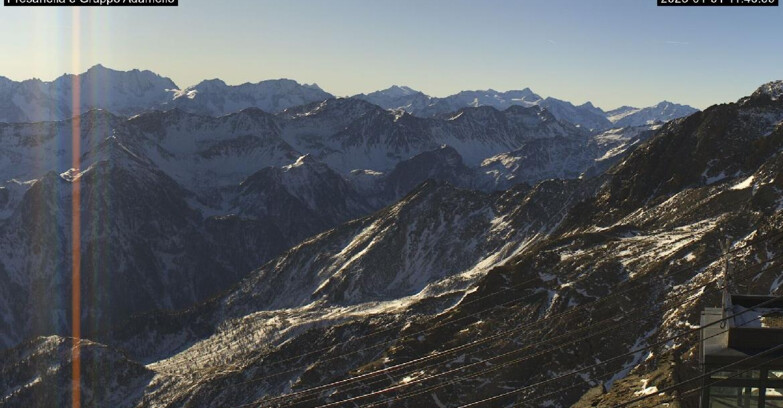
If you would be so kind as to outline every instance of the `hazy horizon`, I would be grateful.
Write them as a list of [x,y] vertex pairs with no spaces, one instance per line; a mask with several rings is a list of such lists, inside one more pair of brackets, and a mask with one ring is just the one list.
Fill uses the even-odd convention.
[[775,51],[783,34],[780,7],[657,7],[654,1],[529,0],[524,2],[501,0],[479,4],[470,1],[428,2],[400,1],[392,3],[340,0],[328,2],[239,0],[217,4],[203,0],[183,0],[177,8],[0,8],[0,35],[7,39],[0,47],[5,57],[0,64],[0,75],[18,81],[33,78],[50,81],[65,73],[79,73],[98,63],[116,70],[146,69],[172,79],[182,89],[206,79],[219,78],[231,85],[286,77],[301,83],[314,83],[339,97],[367,93],[396,85],[407,86],[431,96],[443,97],[465,90],[508,90],[528,88],[541,95],[570,101],[578,105],[588,101],[607,110],[623,105],[648,106],[667,100],[703,109],[715,103],[732,102],[749,94],[761,84],[783,78],[783,55]]

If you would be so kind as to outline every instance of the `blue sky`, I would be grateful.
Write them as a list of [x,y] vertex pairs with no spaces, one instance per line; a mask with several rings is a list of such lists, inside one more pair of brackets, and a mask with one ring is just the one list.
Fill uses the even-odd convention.
[[623,104],[643,106],[667,99],[703,108],[715,103],[735,101],[768,80],[783,79],[783,8],[657,7],[654,0],[276,0],[181,0],[178,8],[106,8],[0,7],[0,74],[16,81],[33,77],[50,80],[66,72],[83,71],[97,62],[114,69],[146,68],[173,79],[181,88],[215,76],[233,84],[285,77],[308,83],[315,82],[328,91],[341,96],[385,88],[393,84],[406,85],[435,96],[444,96],[465,89],[518,89],[529,87],[540,94],[582,103],[589,100],[608,110]]

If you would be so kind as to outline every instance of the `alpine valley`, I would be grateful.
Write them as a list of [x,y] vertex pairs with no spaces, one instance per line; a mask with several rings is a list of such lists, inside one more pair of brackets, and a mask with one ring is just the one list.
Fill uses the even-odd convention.
[[[610,111],[522,91],[466,91],[439,99],[403,86],[339,99],[316,86],[285,79],[233,86],[214,79],[181,90],[171,80],[148,71],[120,72],[97,65],[81,75],[66,75],[52,82],[0,80],[0,407],[50,407],[70,404],[74,346],[78,344],[82,407],[457,407],[486,399],[485,406],[612,406],[698,375],[698,336],[680,335],[698,324],[701,309],[720,302],[721,244],[729,236],[736,283],[749,292],[780,294],[783,214],[783,82],[772,82],[734,103],[715,105],[703,111],[669,102],[646,108],[624,107]],[[699,398],[685,387],[654,396],[639,406],[696,406]],[[81,340],[72,339],[73,253],[79,254]]]

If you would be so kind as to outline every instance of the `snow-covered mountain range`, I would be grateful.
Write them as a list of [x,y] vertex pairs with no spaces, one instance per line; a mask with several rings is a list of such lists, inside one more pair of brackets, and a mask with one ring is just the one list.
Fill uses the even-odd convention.
[[[28,122],[64,120],[91,109],[103,109],[118,115],[130,116],[148,111],[177,109],[201,115],[220,116],[250,108],[257,108],[270,113],[277,113],[290,108],[330,99],[334,96],[314,84],[301,84],[289,79],[269,80],[232,86],[219,79],[206,80],[196,85],[181,89],[171,80],[148,71],[118,71],[97,65],[80,75],[66,74],[49,83],[34,79],[17,83],[0,76],[0,122]],[[386,109],[401,110],[418,117],[433,118],[451,114],[463,108],[489,106],[502,111],[512,106],[528,107],[539,105],[551,112],[557,119],[589,130],[600,131],[615,127],[638,126],[664,122],[694,113],[697,109],[668,102],[642,109],[627,107],[608,112],[594,106],[590,102],[577,106],[569,102],[549,97],[544,99],[528,88],[503,92],[493,90],[465,91],[443,98],[432,97],[404,86],[393,86],[387,89],[353,96]]]
[[[218,117],[197,115],[177,109],[149,112],[126,118],[96,109],[68,121],[0,124],[0,247],[5,255],[0,260],[8,284],[0,288],[8,297],[0,306],[3,345],[10,346],[33,334],[67,334],[69,309],[63,299],[42,301],[36,288],[45,287],[56,293],[66,293],[70,280],[61,277],[67,269],[74,183],[81,185],[84,259],[93,260],[85,268],[85,287],[102,284],[100,295],[85,301],[84,316],[96,333],[116,321],[147,310],[176,309],[201,301],[231,286],[249,271],[309,237],[394,203],[428,179],[447,181],[461,187],[490,192],[555,177],[576,178],[603,168],[649,134],[639,127],[616,130],[614,136],[596,135],[557,120],[543,108],[513,106],[502,112],[490,107],[464,108],[448,119],[420,118],[397,111],[389,111],[355,98],[327,100],[285,110],[276,116],[254,108]],[[81,150],[73,152],[72,133],[78,123]],[[81,157],[81,169],[71,169],[73,155]]]
[[[697,325],[701,308],[719,301],[717,282],[723,263],[720,244],[730,237],[738,286],[751,293],[779,293],[783,252],[779,233],[783,225],[783,102],[777,81],[732,104],[723,104],[662,124],[593,130],[556,117],[555,110],[602,113],[592,105],[575,106],[550,99],[528,99],[532,91],[489,99],[509,104],[500,110],[483,102],[426,118],[353,98],[329,98],[267,112],[255,106],[232,113],[192,112],[186,107],[119,115],[107,110],[89,110],[77,118],[37,123],[0,123],[0,400],[0,406],[48,406],[66,404],[72,361],[70,332],[71,234],[75,185],[81,198],[82,328],[83,405],[128,407],[353,406],[368,404],[406,407],[463,405],[511,391],[497,405],[552,406],[614,406],[632,396],[697,375],[695,336],[660,342]],[[668,397],[680,398],[684,406],[698,401],[683,390],[651,400],[646,406],[661,406]],[[417,92],[400,87],[388,98],[413,96]],[[72,152],[73,128],[79,128],[79,152]],[[81,169],[70,169],[74,153],[81,158]],[[657,112],[669,115],[676,107],[663,104]]]
[[607,117],[612,123],[616,127],[638,126],[668,121],[693,114],[697,110],[686,105],[682,105],[666,101],[664,101],[654,106],[640,109],[626,106],[617,109],[606,113]]
[[[66,120],[77,114],[93,109],[103,109],[117,115],[130,116],[154,110],[168,110],[176,108],[192,113],[216,116],[220,116],[248,108],[258,108],[270,112],[278,112],[291,107],[332,98],[332,95],[320,89],[317,85],[300,84],[295,81],[286,79],[273,80],[230,86],[218,79],[204,81],[194,86],[181,89],[171,80],[149,71],[119,71],[97,65],[81,74],[66,74],[50,82],[34,79],[16,82],[0,76],[0,122],[30,122]],[[78,106],[73,105],[78,100]]]
[[401,109],[413,115],[425,117],[436,117],[453,112],[464,107],[490,106],[502,110],[512,106],[541,106],[548,110],[559,120],[573,124],[592,131],[600,131],[615,127],[642,126],[665,122],[692,114],[698,111],[694,108],[665,101],[653,107],[637,108],[626,106],[607,112],[589,102],[576,106],[569,102],[549,97],[544,99],[528,88],[518,91],[499,92],[492,89],[481,91],[465,91],[443,98],[431,97],[407,87],[395,85],[387,89],[367,94],[354,95],[354,98],[362,99],[387,109]]
[[286,79],[262,81],[254,84],[248,83],[231,87],[218,79],[204,81],[194,86],[175,91],[172,99],[161,108],[175,107],[188,112],[213,116],[220,116],[249,108],[258,108],[268,112],[278,112],[293,107],[316,101],[321,101],[332,98],[332,95],[324,91],[315,84],[300,84],[295,81]]
[[0,122],[26,122],[53,121],[69,119],[76,114],[95,108],[105,109],[120,115],[133,115],[165,103],[171,99],[171,92],[178,88],[170,79],[162,77],[152,72],[135,70],[126,72],[109,69],[100,65],[96,65],[80,75],[66,74],[51,82],[44,82],[38,79],[15,82],[0,76]]
[[[122,400],[121,406],[298,406],[376,404],[412,407],[433,405],[457,406],[507,393],[498,403],[540,406],[613,406],[654,386],[661,388],[697,375],[697,338],[685,335],[697,324],[701,308],[719,301],[723,260],[719,243],[728,235],[732,241],[735,282],[748,292],[779,292],[783,253],[780,243],[783,161],[783,106],[766,91],[732,104],[715,106],[688,118],[669,123],[598,177],[516,186],[504,192],[488,194],[428,181],[389,207],[308,239],[250,274],[240,284],[219,297],[179,312],[159,312],[138,316],[95,338],[101,343],[85,344],[87,350],[103,347],[99,360],[125,374],[127,386],[94,393],[101,402]],[[66,340],[50,336],[28,342],[3,354],[4,372],[12,373],[7,401],[30,403],[39,395],[54,395],[65,386],[55,380],[35,381],[24,354],[67,368],[68,358],[56,346]],[[675,396],[687,404],[698,401],[686,385]],[[673,396],[667,393],[645,402],[642,407],[661,406]],[[453,151],[440,151],[452,169],[460,168]],[[597,144],[619,137],[607,132]],[[678,334],[678,341],[661,341]]]

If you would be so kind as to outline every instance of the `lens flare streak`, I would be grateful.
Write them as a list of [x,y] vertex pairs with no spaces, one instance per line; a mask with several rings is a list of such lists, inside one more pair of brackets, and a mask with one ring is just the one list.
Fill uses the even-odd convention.
[[[72,181],[72,197],[71,208],[72,212],[71,235],[72,245],[71,249],[72,267],[72,336],[73,340],[72,355],[72,408],[80,408],[81,400],[81,355],[80,351],[81,329],[81,240],[81,195],[79,178],[77,175]],[[79,75],[74,75],[72,81],[72,104],[73,108],[72,117],[71,141],[72,145],[72,168],[79,170],[81,166],[80,160],[81,142],[81,127],[80,110],[81,98],[80,91],[81,87]],[[78,7],[73,9],[72,16],[72,63],[75,67],[74,72],[79,72],[78,67],[80,60],[80,15]]]

